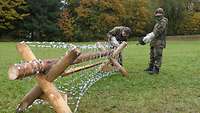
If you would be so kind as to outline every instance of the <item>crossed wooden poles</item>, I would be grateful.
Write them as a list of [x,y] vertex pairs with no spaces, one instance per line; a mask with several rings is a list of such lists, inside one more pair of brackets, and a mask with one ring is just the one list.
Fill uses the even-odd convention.
[[[37,99],[42,99],[47,101],[52,105],[54,110],[58,113],[72,113],[67,103],[67,95],[58,91],[56,87],[54,86],[53,82],[57,77],[62,76],[67,76],[73,73],[93,67],[99,65],[101,65],[100,71],[109,71],[108,68],[109,66],[113,66],[119,70],[122,74],[122,75],[127,76],[128,74],[124,67],[123,67],[118,63],[116,59],[118,55],[128,43],[124,42],[116,49],[114,50],[103,50],[99,52],[93,53],[81,53],[79,49],[75,48],[70,50],[60,59],[38,60],[37,59],[30,48],[23,42],[17,44],[17,50],[21,56],[23,60],[28,62],[26,62],[21,64],[11,65],[8,72],[9,78],[11,80],[15,80],[24,78],[34,74],[37,76],[35,76],[37,83],[25,96],[20,103],[16,110],[16,112],[20,112],[24,111]],[[93,64],[87,65],[81,67],[73,68],[66,70],[68,66],[76,64],[95,59],[99,58],[101,57],[107,57],[110,59],[106,62],[98,62]]]

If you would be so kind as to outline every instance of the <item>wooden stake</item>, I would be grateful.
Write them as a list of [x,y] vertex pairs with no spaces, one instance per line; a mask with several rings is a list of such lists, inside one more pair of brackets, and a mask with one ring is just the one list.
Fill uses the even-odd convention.
[[[68,100],[67,99],[68,97],[66,96],[68,95],[63,92],[59,91],[60,94],[66,103],[67,103]],[[43,94],[44,95],[42,95],[38,98],[48,102],[48,97],[47,96]]]
[[49,82],[44,78],[46,76],[37,76],[36,78],[40,87],[41,87],[46,96],[47,96],[50,103],[53,107],[56,112],[57,113],[72,113],[69,107],[60,94],[57,90],[55,86],[54,87],[53,83]]
[[21,56],[23,60],[24,59],[25,61],[29,61],[36,60],[36,58],[32,51],[31,50],[25,43],[26,42],[22,42],[18,43],[16,47],[17,49],[17,50]]
[[73,64],[77,64],[83,62],[95,59],[107,56],[110,56],[113,52],[114,51],[110,51],[106,50],[108,51],[103,51],[92,53],[85,53],[80,55],[73,63]]
[[126,42],[122,42],[117,49],[113,52],[112,57],[115,58],[119,55],[119,54],[127,45],[127,43]]
[[83,66],[81,67],[72,68],[64,72],[62,75],[64,77],[74,73],[77,72],[91,68],[99,65],[103,63],[104,62],[97,62],[97,63]]

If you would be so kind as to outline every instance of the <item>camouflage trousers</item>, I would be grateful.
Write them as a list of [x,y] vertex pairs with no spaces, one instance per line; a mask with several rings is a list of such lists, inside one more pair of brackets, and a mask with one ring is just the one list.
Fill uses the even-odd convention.
[[159,68],[161,67],[162,61],[162,56],[163,48],[161,47],[150,47],[150,59],[149,66],[151,67],[155,66]]

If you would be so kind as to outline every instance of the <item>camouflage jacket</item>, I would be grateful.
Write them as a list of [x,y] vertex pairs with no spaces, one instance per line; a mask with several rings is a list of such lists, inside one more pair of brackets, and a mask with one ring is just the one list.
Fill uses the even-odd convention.
[[154,27],[153,32],[155,34],[155,38],[151,41],[150,46],[153,47],[160,47],[165,48],[166,46],[166,36],[167,32],[168,20],[167,18],[163,17],[161,20],[156,23]]
[[119,26],[115,27],[110,31],[107,33],[108,41],[110,42],[111,37],[114,37],[112,36],[116,37],[116,40],[120,42],[125,41],[127,41],[127,37],[123,37],[122,35],[122,31],[125,29],[127,29],[127,27],[122,26]]

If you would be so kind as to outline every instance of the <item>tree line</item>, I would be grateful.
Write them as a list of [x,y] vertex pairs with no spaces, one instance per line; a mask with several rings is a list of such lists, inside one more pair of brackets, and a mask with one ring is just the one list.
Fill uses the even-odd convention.
[[115,26],[121,26],[121,25],[130,27],[133,30],[131,39],[134,39],[134,37],[142,36],[151,31],[154,24],[154,11],[156,8],[161,7],[166,11],[166,16],[169,20],[168,35],[200,34],[200,9],[199,11],[200,4],[197,2],[193,2],[193,0],[69,0],[65,1],[61,0],[0,0],[0,39],[10,38],[17,40],[44,41],[87,41],[106,40],[106,33]]

